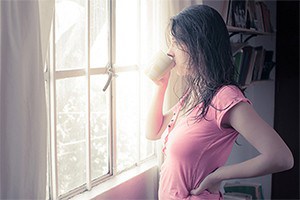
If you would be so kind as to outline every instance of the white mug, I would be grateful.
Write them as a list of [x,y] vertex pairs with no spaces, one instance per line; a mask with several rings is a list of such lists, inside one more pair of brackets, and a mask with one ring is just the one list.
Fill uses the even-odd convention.
[[173,60],[167,54],[160,50],[161,51],[156,52],[151,60],[151,61],[145,72],[148,77],[155,82],[156,81],[160,80],[164,75],[170,71],[173,66],[172,64]]

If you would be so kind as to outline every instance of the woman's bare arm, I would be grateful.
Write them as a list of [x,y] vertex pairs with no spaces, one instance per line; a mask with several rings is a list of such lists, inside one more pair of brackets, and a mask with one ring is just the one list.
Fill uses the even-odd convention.
[[163,105],[165,94],[167,87],[170,74],[167,74],[163,79],[156,83],[157,85],[154,92],[147,116],[146,125],[146,138],[150,140],[155,140],[160,139],[162,134],[166,128],[172,117],[172,112],[171,110],[165,113],[163,113]]
[[260,154],[253,158],[240,163],[221,167],[206,177],[201,183],[199,187],[190,191],[190,194],[197,195],[206,189],[212,192],[218,192],[219,190],[220,183],[224,180],[255,177],[269,174],[287,170],[293,167],[294,161],[292,153],[285,143],[273,128],[268,125],[254,110],[248,103],[242,102],[236,105],[227,112],[223,119],[223,125],[232,127],[245,137],[246,140],[258,150]]
[[219,177],[222,180],[238,178],[246,178],[260,176],[287,170],[293,167],[294,161],[292,154],[290,150],[285,143],[274,129],[263,120],[254,110],[252,106],[245,102],[241,102],[235,106],[229,111],[225,117],[225,123],[229,125],[239,132],[240,134],[244,136],[246,140],[258,150],[260,154],[256,157],[241,163],[228,166],[221,167],[218,171]]

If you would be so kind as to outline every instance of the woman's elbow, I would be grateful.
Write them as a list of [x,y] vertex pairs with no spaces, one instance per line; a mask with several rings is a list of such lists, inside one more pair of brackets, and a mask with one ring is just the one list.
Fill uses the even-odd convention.
[[158,140],[156,138],[150,135],[147,135],[146,133],[146,139],[149,140],[153,140],[151,141]]
[[294,158],[290,150],[286,151],[288,152],[282,153],[281,153],[277,160],[276,164],[278,169],[278,171],[285,171],[290,169],[293,168],[294,164]]
[[292,168],[293,168],[294,164],[294,158],[291,152],[286,156],[285,161],[284,170],[288,170]]
[[159,138],[157,134],[149,133],[151,132],[146,132],[145,136],[146,138],[146,139],[154,141],[160,139],[160,136]]

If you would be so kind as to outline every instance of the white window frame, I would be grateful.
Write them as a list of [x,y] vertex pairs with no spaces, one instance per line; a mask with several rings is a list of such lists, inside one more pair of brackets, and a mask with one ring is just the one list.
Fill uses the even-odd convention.
[[[114,105],[116,105],[116,101],[113,97],[116,93],[116,85],[113,77],[109,87],[107,89],[110,93],[110,124],[109,131],[111,134],[109,138],[109,147],[110,161],[109,174],[92,181],[91,178],[91,149],[90,142],[91,140],[90,133],[90,81],[91,75],[98,74],[108,74],[109,71],[115,74],[131,71],[138,71],[140,70],[138,65],[124,66],[117,66],[113,64],[116,51],[115,46],[115,35],[116,37],[115,29],[116,25],[115,18],[116,11],[115,0],[108,0],[109,19],[110,23],[109,34],[109,65],[97,68],[90,68],[90,35],[88,30],[86,35],[87,39],[87,61],[85,69],[76,69],[56,71],[55,66],[55,40],[55,14],[53,18],[52,27],[50,36],[51,37],[48,54],[48,62],[45,72],[45,79],[48,84],[46,84],[49,92],[48,97],[48,111],[49,115],[48,120],[49,124],[48,129],[49,133],[48,158],[49,199],[62,199],[69,198],[85,191],[90,191],[95,186],[122,173],[116,171],[116,154],[117,150],[116,137],[116,111]],[[87,118],[86,131],[87,133],[85,138],[86,144],[86,157],[88,158],[86,164],[86,183],[83,185],[65,194],[58,196],[57,150],[56,125],[56,80],[71,77],[79,77],[85,75],[87,83]],[[87,29],[90,30],[90,2],[87,0],[88,5],[87,8]],[[146,161],[141,161],[139,152],[138,164],[137,162],[133,167],[139,166],[141,164]],[[153,155],[148,160],[156,158],[155,148]],[[155,14],[153,17],[156,22],[158,20]],[[139,17],[141,13],[140,5],[138,5],[139,9]],[[154,143],[152,147],[156,147]],[[137,34],[140,38],[140,33]]]

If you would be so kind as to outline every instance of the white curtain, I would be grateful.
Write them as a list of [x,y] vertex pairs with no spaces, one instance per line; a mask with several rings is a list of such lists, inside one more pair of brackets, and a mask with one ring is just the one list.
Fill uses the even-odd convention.
[[45,61],[46,50],[49,43],[49,34],[53,12],[54,4],[54,0],[41,0],[40,2],[36,0],[13,0],[11,1],[0,1],[1,41],[0,96],[0,129],[1,133],[0,138],[0,170],[1,174],[0,187],[0,199],[45,199],[46,190],[47,154],[47,121],[44,78],[43,68]]

